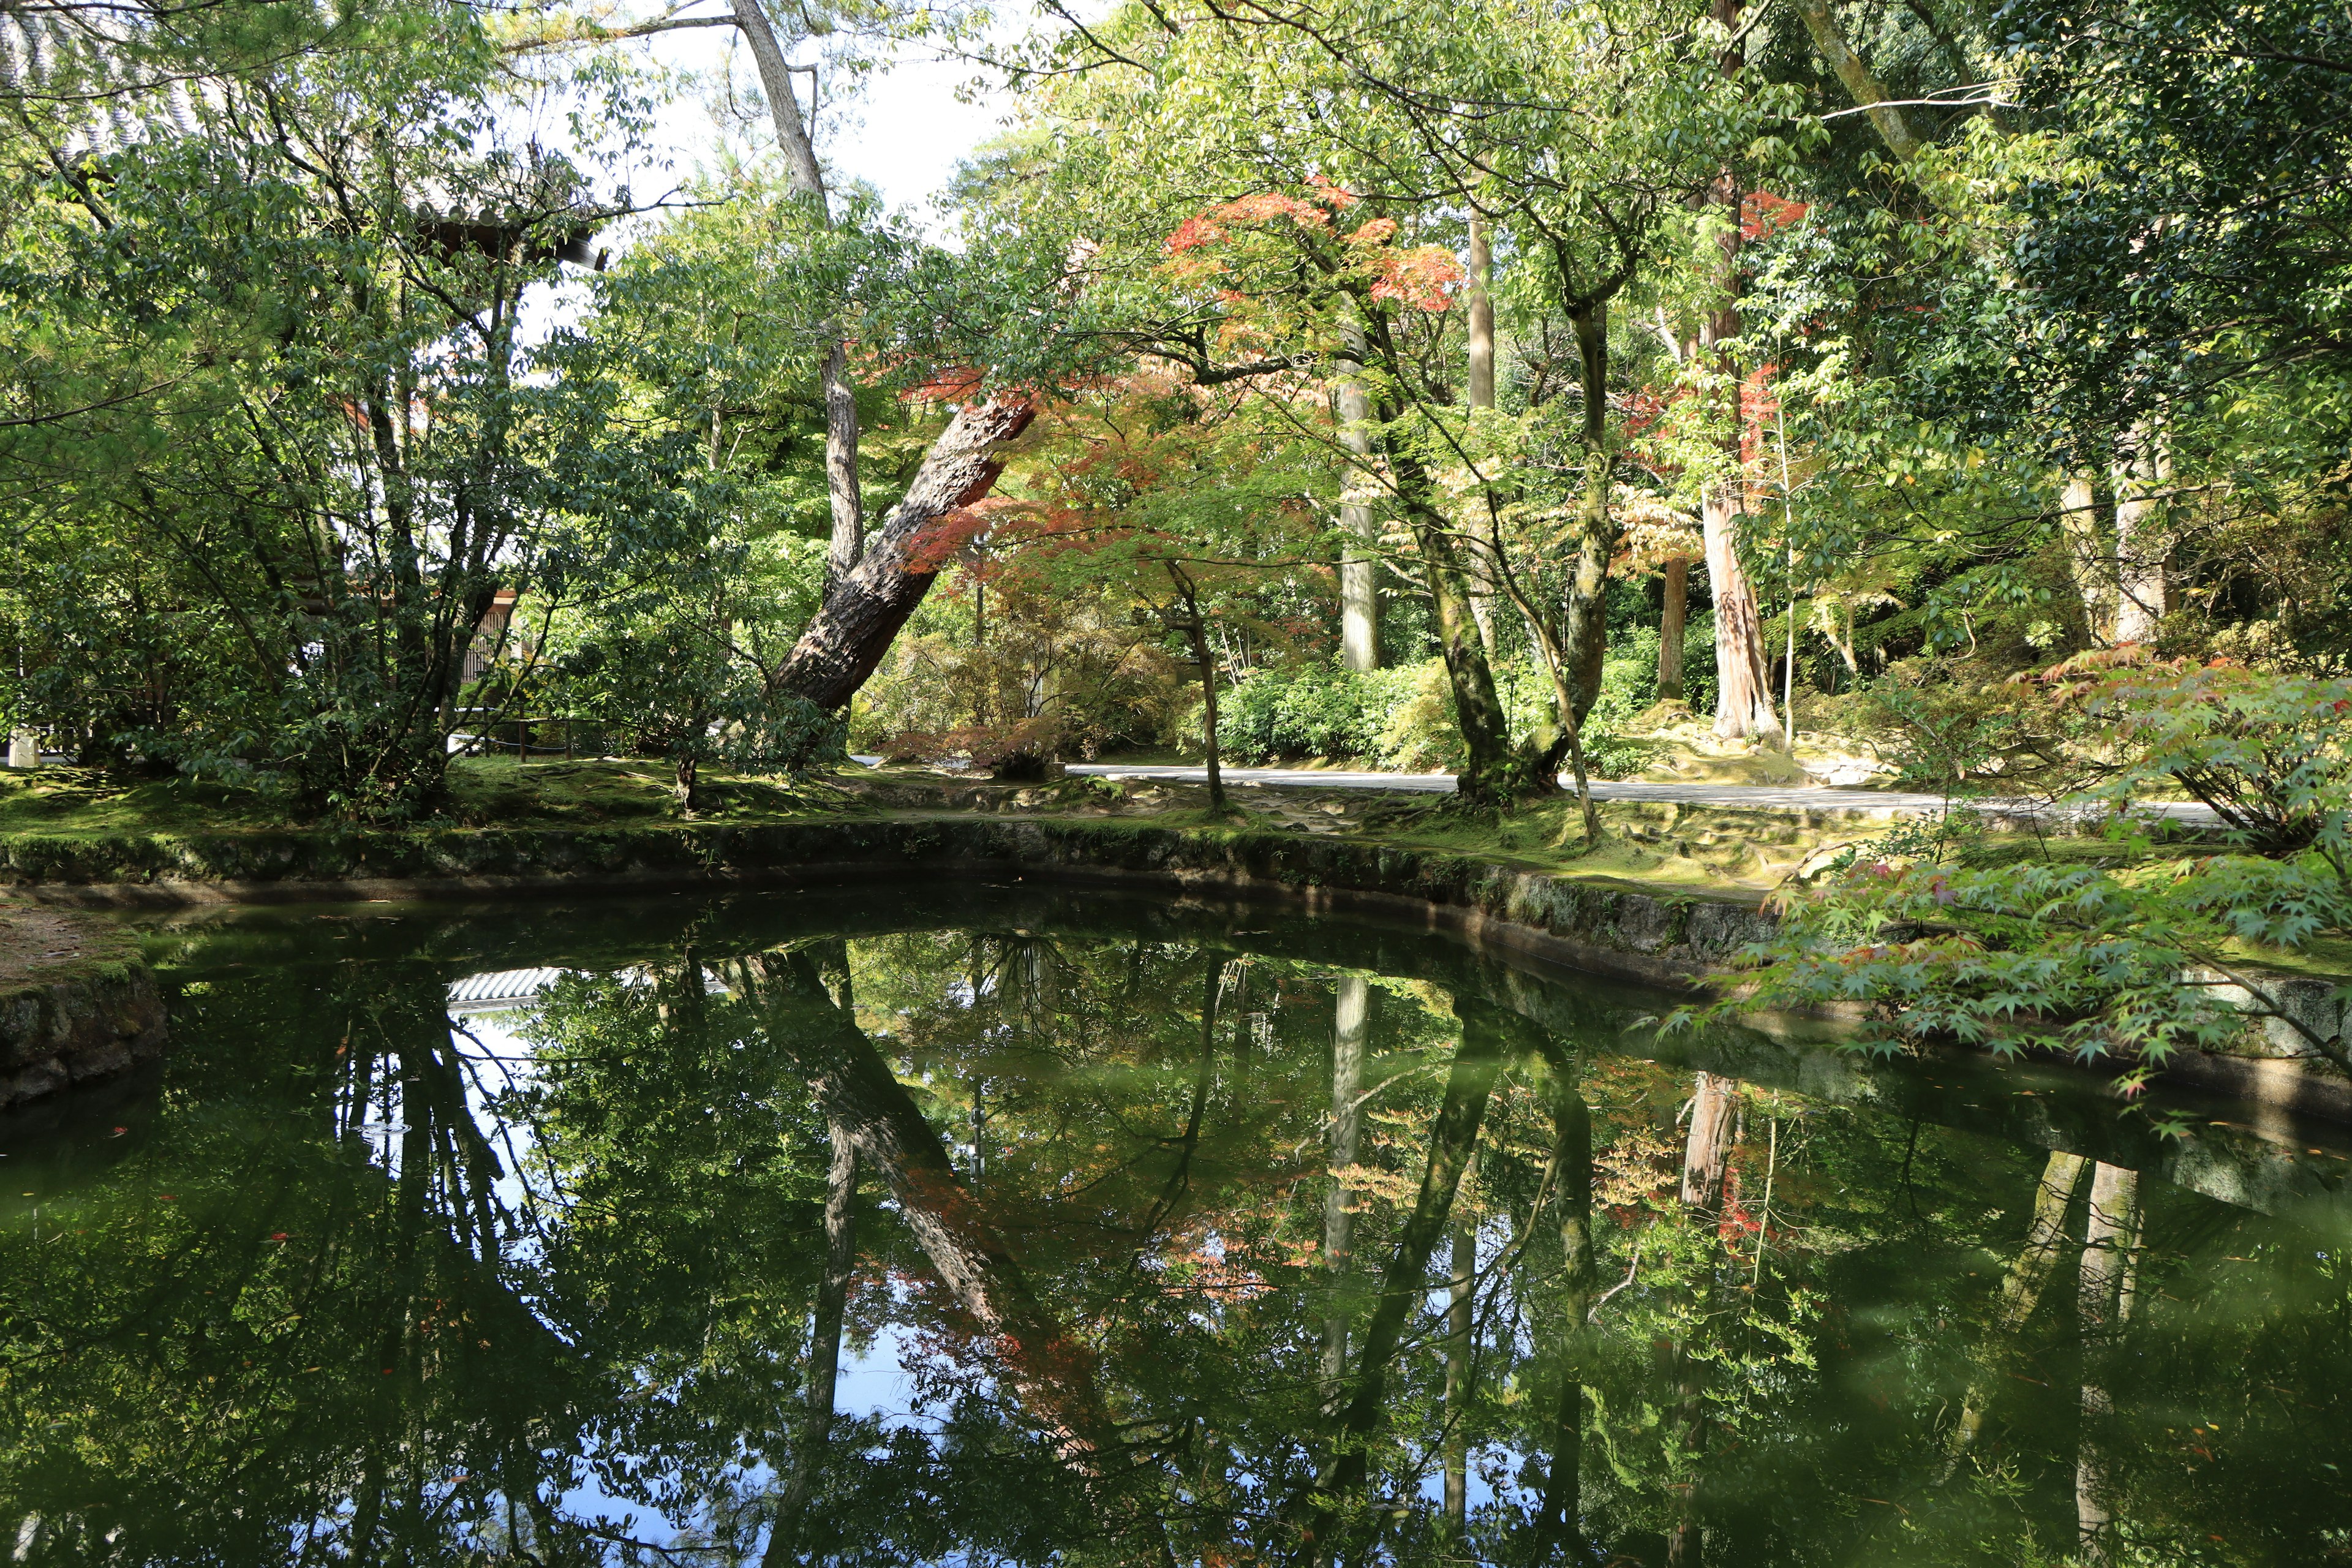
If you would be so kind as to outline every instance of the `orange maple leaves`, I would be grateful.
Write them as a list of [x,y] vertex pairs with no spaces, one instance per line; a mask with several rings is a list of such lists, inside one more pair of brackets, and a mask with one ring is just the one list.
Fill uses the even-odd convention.
[[[1370,276],[1370,296],[1433,313],[1444,311],[1467,275],[1450,250],[1436,245],[1402,247],[1392,244],[1400,229],[1394,219],[1376,216],[1344,233],[1334,219],[1360,198],[1318,176],[1304,197],[1276,191],[1254,194],[1211,208],[1185,220],[1168,238],[1165,245],[1181,277],[1204,280],[1236,271],[1232,258],[1211,254],[1234,238],[1237,231],[1265,230],[1286,222],[1307,238],[1336,248],[1346,263]],[[1223,286],[1220,294],[1237,302],[1245,291]]]

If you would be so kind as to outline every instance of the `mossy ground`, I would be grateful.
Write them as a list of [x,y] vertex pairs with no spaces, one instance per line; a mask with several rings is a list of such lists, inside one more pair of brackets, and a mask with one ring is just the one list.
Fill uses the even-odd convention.
[[[1601,804],[1601,842],[1588,847],[1576,803],[1564,796],[1507,812],[1475,809],[1450,797],[1295,786],[1234,786],[1226,816],[1213,815],[1202,785],[1076,776],[1018,785],[922,767],[850,768],[835,776],[798,779],[705,773],[694,822],[719,825],[935,814],[1122,818],[1192,831],[1302,834],[1478,859],[1640,891],[1751,901],[1786,888],[1849,846],[1885,837],[1895,825],[1882,817],[1625,802]],[[182,779],[126,783],[75,769],[0,773],[0,837],[63,840],[276,833],[337,825],[299,817],[281,801],[255,790]],[[523,763],[505,759],[457,759],[442,812],[410,827],[449,829],[674,826],[686,821],[666,765],[609,759]],[[16,970],[117,960],[95,934],[69,941],[64,928],[0,926],[0,980]],[[2128,852],[2101,839],[1987,834],[1959,847],[1961,858],[1977,864],[2052,856],[2088,863],[2124,864]],[[2321,973],[2352,973],[2352,940],[2323,939],[2296,954],[2245,954],[2265,963]],[[0,907],[0,921],[26,921],[42,912],[14,903]]]
[[[175,835],[289,829],[318,822],[276,795],[247,786],[179,778],[128,782],[87,770],[50,766],[36,771],[0,771],[0,835],[95,836],[142,833]],[[669,767],[656,763],[606,759],[522,763],[507,758],[460,758],[450,763],[446,800],[437,813],[414,825],[472,827],[591,826],[683,819]],[[845,808],[849,798],[824,781],[705,772],[698,793],[696,820],[767,820]]]
[[35,905],[0,902],[0,996],[11,995],[36,985],[103,975],[138,959],[138,945],[133,933],[122,923],[78,912]]

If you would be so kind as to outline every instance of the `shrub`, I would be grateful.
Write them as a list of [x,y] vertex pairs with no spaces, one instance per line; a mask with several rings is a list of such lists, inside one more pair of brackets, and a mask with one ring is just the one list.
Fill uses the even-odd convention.
[[[1348,761],[1391,771],[1421,772],[1461,767],[1465,757],[1443,659],[1360,673],[1321,664],[1255,669],[1220,700],[1221,742],[1227,761],[1257,763],[1319,759]],[[1647,752],[1621,734],[1626,721],[1646,706],[1654,678],[1655,639],[1654,633],[1605,667],[1602,689],[1584,731],[1588,766],[1603,777],[1639,771]],[[1495,667],[1495,679],[1516,734],[1526,735],[1552,721],[1555,710],[1549,678],[1532,661],[1510,658]],[[1195,750],[1202,742],[1198,708],[1191,714],[1186,739]]]

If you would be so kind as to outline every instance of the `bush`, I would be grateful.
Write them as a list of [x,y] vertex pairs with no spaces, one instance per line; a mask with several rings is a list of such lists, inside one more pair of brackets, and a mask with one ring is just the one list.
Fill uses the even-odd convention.
[[[1240,764],[1318,759],[1353,762],[1388,771],[1414,772],[1459,769],[1465,758],[1443,659],[1433,659],[1362,674],[1320,664],[1255,669],[1220,699],[1221,742],[1226,760]],[[1625,722],[1647,706],[1654,682],[1655,633],[1605,666],[1601,692],[1584,731],[1588,767],[1604,777],[1639,771],[1648,759],[1642,747],[1621,737]],[[1526,736],[1555,718],[1549,678],[1532,661],[1511,658],[1495,666],[1495,679],[1515,735]],[[1201,745],[1201,719],[1196,706],[1185,738],[1194,749]]]
[[[1318,663],[1282,668],[1262,667],[1220,698],[1220,726],[1222,748],[1235,761],[1263,762],[1323,759],[1370,760],[1383,755],[1382,734],[1391,710],[1410,694],[1415,667],[1360,673]],[[1196,710],[1192,727],[1198,743],[1200,721]]]

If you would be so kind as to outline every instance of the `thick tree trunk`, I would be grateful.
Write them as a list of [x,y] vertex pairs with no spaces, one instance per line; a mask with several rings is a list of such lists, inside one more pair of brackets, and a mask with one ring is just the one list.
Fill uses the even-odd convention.
[[[1714,730],[1718,738],[1782,740],[1781,727],[1772,701],[1769,661],[1765,651],[1756,594],[1738,559],[1740,521],[1745,510],[1742,385],[1737,364],[1721,346],[1737,338],[1741,329],[1738,307],[1743,193],[1737,173],[1727,166],[1710,188],[1706,200],[1719,208],[1722,226],[1714,307],[1702,321],[1698,351],[1708,355],[1725,404],[1723,449],[1729,475],[1710,487],[1702,500],[1702,521],[1715,623],[1715,646],[1718,687]],[[1742,0],[1713,0],[1712,16],[1727,27],[1737,27]],[[1719,63],[1725,76],[1736,76],[1744,62],[1735,47],[1726,51]]]
[[2060,530],[2070,574],[2084,609],[2088,637],[2095,644],[2107,647],[2114,642],[2115,585],[2114,561],[2100,542],[2094,479],[2087,472],[2073,471],[2063,477],[2061,497]]
[[1567,601],[1563,644],[1574,700],[1574,721],[1580,730],[1599,695],[1606,653],[1606,573],[1619,533],[1609,505],[1611,456],[1606,440],[1606,406],[1608,365],[1606,306],[1597,304],[1570,317],[1578,346],[1583,407],[1581,436],[1585,469],[1584,491],[1579,509],[1577,560]]
[[790,653],[776,680],[781,689],[829,710],[841,709],[871,675],[898,633],[966,535],[955,514],[989,493],[1002,470],[996,449],[1025,430],[1034,411],[1025,400],[1003,395],[964,407],[930,447],[906,496],[885,521],[856,570],[828,588],[817,615]]
[[[1456,785],[1463,798],[1483,804],[1504,804],[1516,796],[1528,781],[1512,749],[1507,714],[1501,702],[1483,641],[1477,633],[1457,534],[1437,502],[1434,484],[1417,453],[1392,446],[1386,436],[1397,415],[1392,405],[1378,408],[1382,434],[1378,444],[1382,470],[1416,543],[1467,758]],[[1375,353],[1393,384],[1402,384],[1409,368],[1384,316],[1372,312],[1360,339],[1365,353]]]
[[1467,757],[1456,788],[1465,799],[1490,804],[1509,800],[1522,782],[1512,753],[1508,721],[1470,609],[1470,596],[1452,528],[1433,501],[1430,483],[1417,458],[1392,451],[1389,457],[1430,591],[1440,647],[1455,702],[1457,722]]
[[836,339],[829,348],[824,371],[824,399],[826,414],[825,471],[832,527],[828,548],[825,582],[828,588],[854,570],[862,555],[864,545],[862,495],[857,469],[858,420],[855,388],[846,373],[846,346]]
[[1664,602],[1661,622],[1656,690],[1658,700],[1683,700],[1685,692],[1683,667],[1687,605],[1688,560],[1675,559],[1664,563]]
[[[822,382],[826,417],[825,468],[832,527],[827,560],[826,590],[856,566],[863,549],[862,498],[856,467],[858,424],[855,388],[846,373],[846,346],[841,342],[838,321],[828,321],[821,330],[830,344]],[[809,129],[803,121],[788,63],[761,0],[732,0],[733,16],[753,55],[785,160],[789,185],[795,195],[810,202],[821,221],[830,224],[827,193]]]
[[1714,732],[1724,739],[1760,738],[1777,744],[1784,734],[1771,698],[1771,670],[1766,654],[1757,596],[1738,557],[1741,515],[1738,480],[1713,487],[1703,501],[1703,528],[1714,615],[1715,654],[1718,684]]

